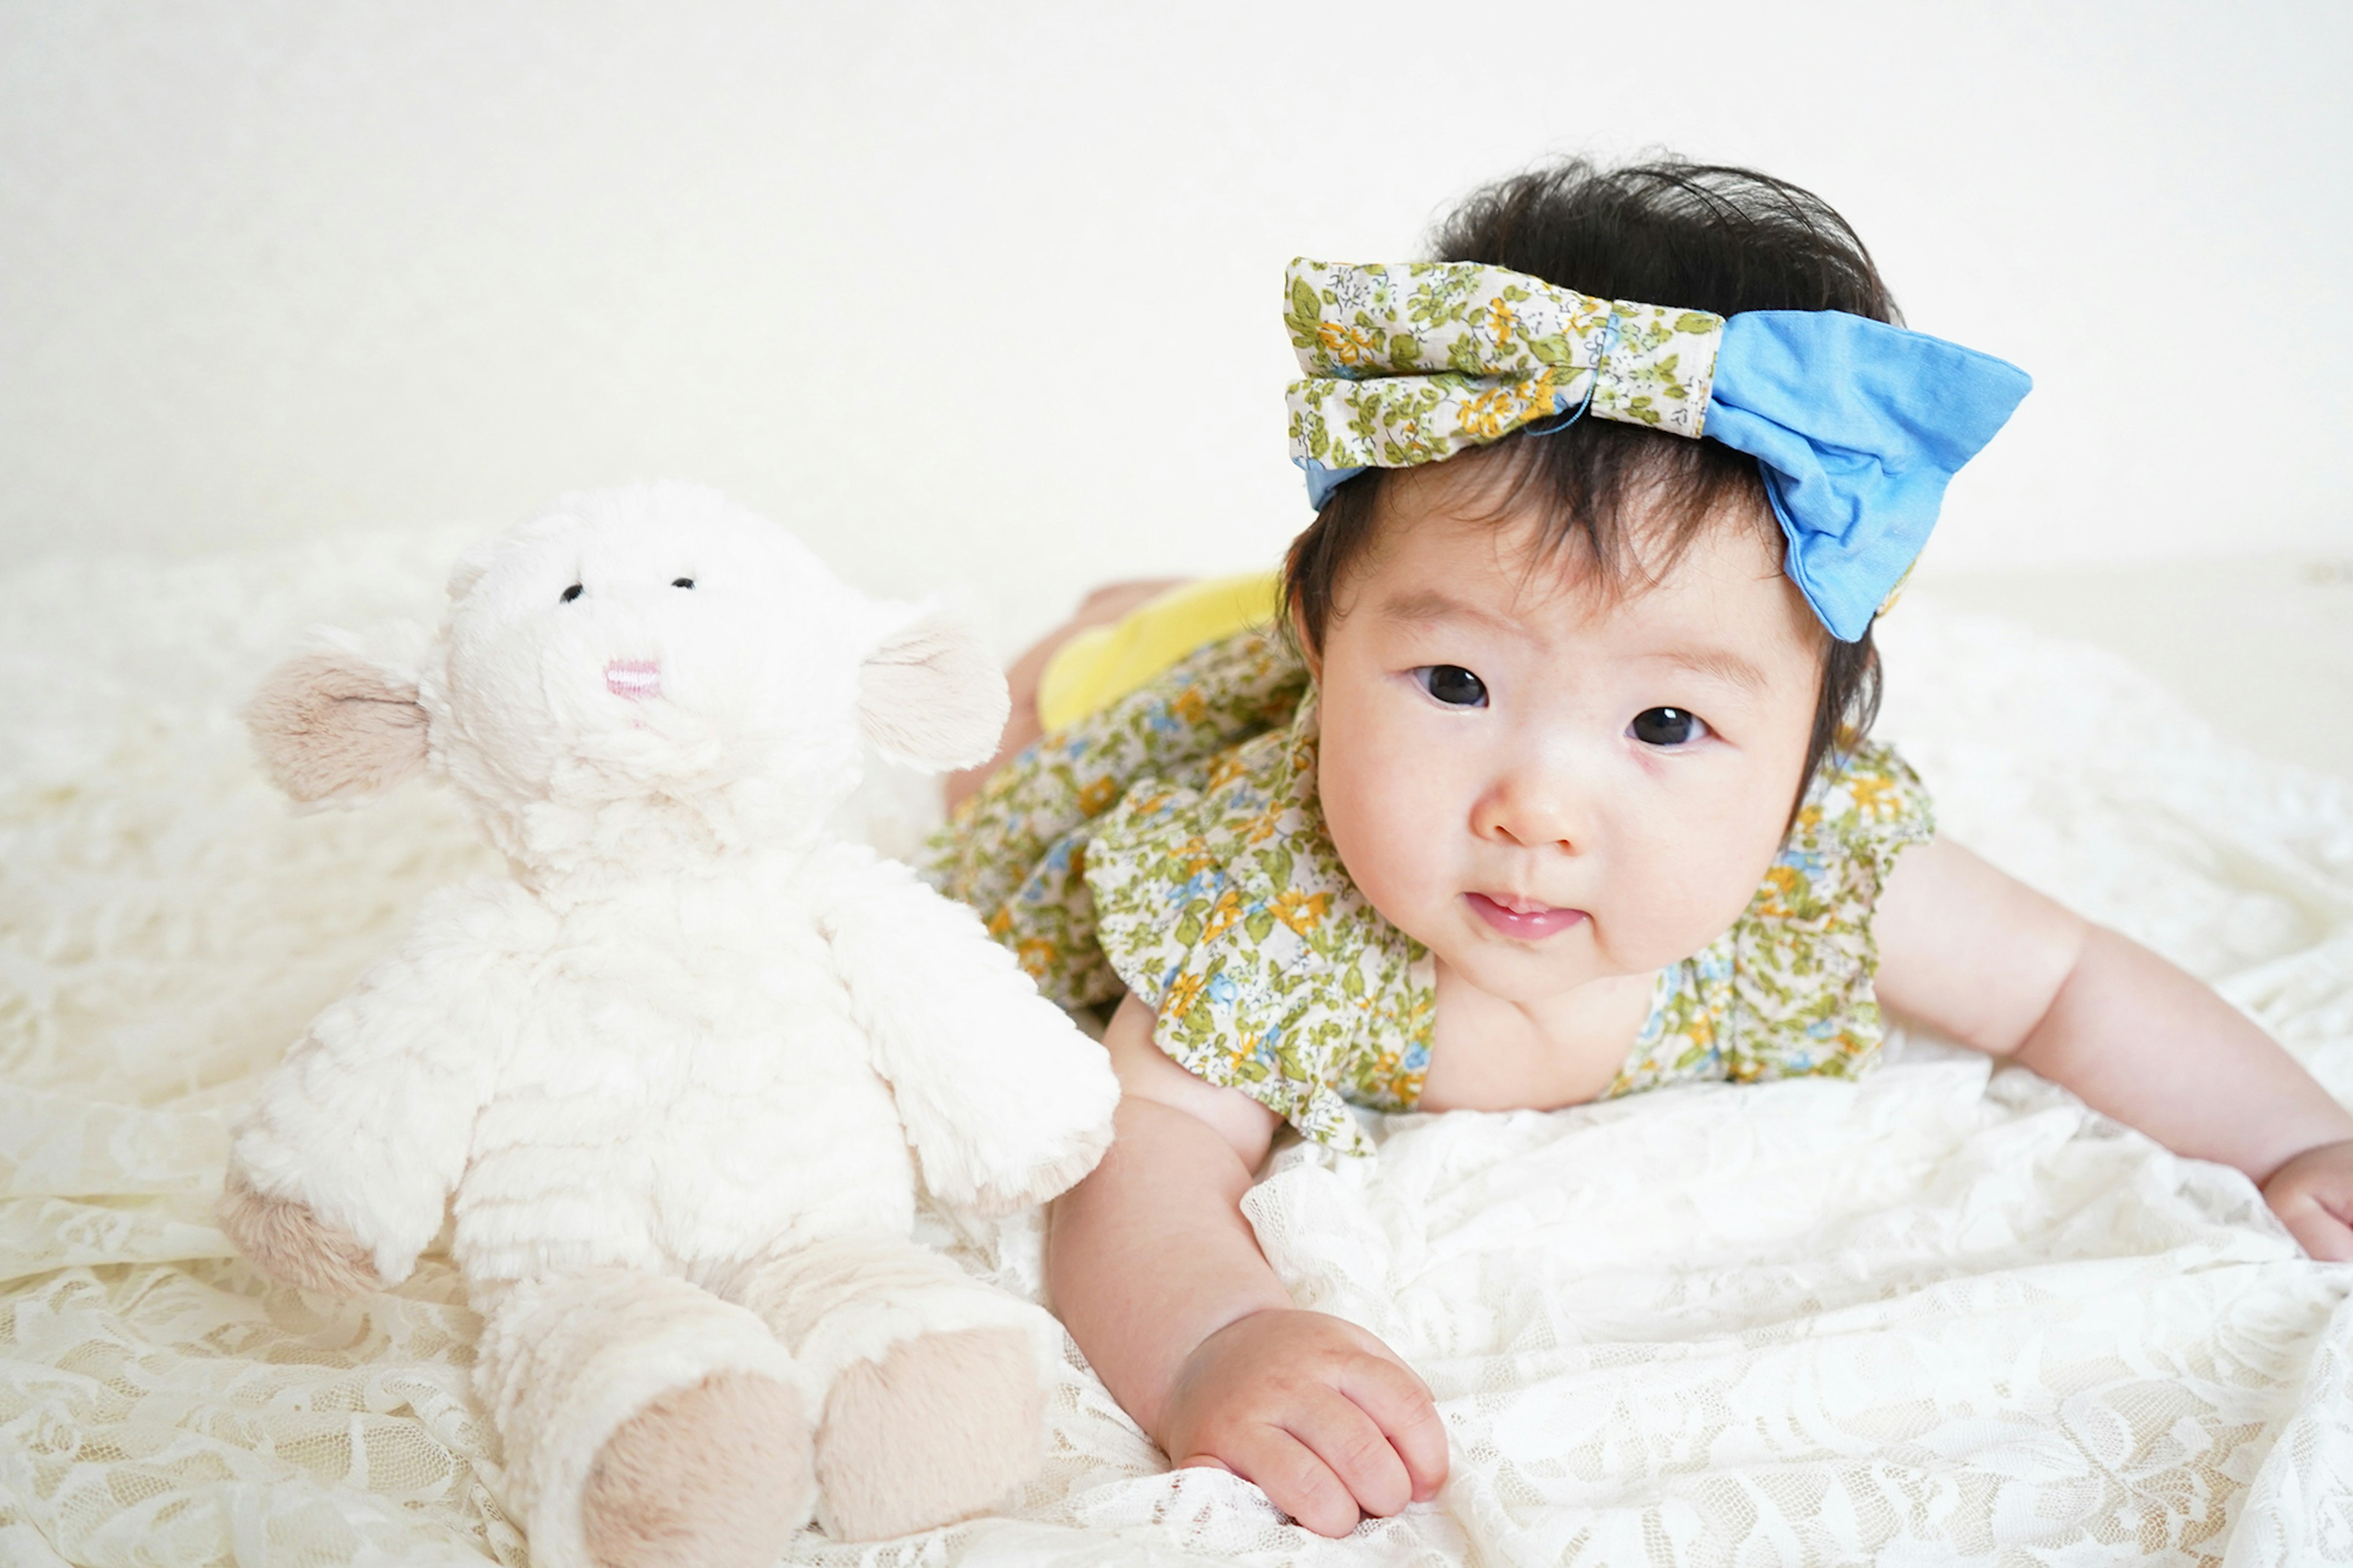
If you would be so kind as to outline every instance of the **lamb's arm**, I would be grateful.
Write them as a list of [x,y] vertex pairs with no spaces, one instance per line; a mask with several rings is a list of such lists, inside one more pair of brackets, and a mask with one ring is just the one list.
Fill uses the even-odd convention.
[[346,1291],[405,1279],[441,1226],[447,1199],[463,1172],[475,1119],[489,1098],[501,1042],[512,1021],[501,1014],[490,978],[497,941],[490,911],[448,897],[429,909],[404,946],[372,968],[354,990],[322,1012],[269,1079],[235,1134],[222,1219],[241,1249],[270,1272],[309,1288]]
[[846,847],[834,853],[824,879],[823,929],[859,1021],[871,1040],[877,1068],[891,1083],[902,1121],[931,1192],[950,1204],[997,1213],[1042,1201],[1066,1189],[1092,1168],[1109,1144],[1119,1085],[1104,1050],[1045,998],[971,910],[935,893],[904,867]]

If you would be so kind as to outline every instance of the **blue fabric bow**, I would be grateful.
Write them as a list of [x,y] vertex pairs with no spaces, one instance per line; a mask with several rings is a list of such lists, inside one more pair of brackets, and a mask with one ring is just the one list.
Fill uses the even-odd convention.
[[1726,318],[1703,435],[1757,458],[1772,508],[1789,543],[1786,570],[1834,637],[1859,640],[1925,547],[1950,478],[1992,438],[2032,386],[2028,374],[1998,358],[1853,314],[1832,311],[1755,311]]

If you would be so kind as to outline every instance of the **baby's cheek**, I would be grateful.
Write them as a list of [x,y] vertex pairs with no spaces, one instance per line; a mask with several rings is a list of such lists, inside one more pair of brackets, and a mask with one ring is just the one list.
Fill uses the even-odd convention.
[[1708,896],[1712,891],[1672,878],[1645,879],[1640,892],[1615,901],[1614,919],[1606,921],[1599,932],[1613,968],[1628,973],[1656,969],[1694,955],[1730,925],[1745,901],[1736,903],[1726,911],[1721,899]]
[[1344,743],[1335,747],[1327,742],[1319,757],[1319,792],[1330,837],[1344,868],[1359,891],[1390,922],[1417,936],[1429,906],[1451,895],[1444,884],[1443,824],[1438,804],[1410,770],[1371,765],[1372,759]]
[[1645,833],[1630,865],[1649,867],[1651,873],[1626,879],[1618,922],[1624,947],[1641,950],[1620,954],[1629,969],[1659,967],[1692,956],[1729,928],[1755,899],[1778,844],[1778,835],[1743,820],[1708,822],[1704,816],[1696,823],[1666,824]]

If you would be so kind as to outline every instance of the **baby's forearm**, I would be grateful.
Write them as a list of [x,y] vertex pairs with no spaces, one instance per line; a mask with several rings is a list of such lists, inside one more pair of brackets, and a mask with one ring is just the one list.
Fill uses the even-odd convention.
[[2261,1183],[2301,1152],[2353,1137],[2353,1117],[2273,1040],[2208,986],[2113,931],[2094,927],[2057,996],[2016,1054],[2016,1059],[2073,1090],[2093,1107],[2149,1134],[2179,1153],[2232,1164]]
[[1253,1175],[1220,1132],[1184,1110],[1130,1095],[1118,1108],[1116,1141],[1095,1172],[1052,1205],[1047,1268],[1055,1308],[1095,1371],[1124,1409],[1156,1440],[1172,1381],[1190,1353],[1213,1332],[1253,1312],[1292,1306],[1239,1207]]

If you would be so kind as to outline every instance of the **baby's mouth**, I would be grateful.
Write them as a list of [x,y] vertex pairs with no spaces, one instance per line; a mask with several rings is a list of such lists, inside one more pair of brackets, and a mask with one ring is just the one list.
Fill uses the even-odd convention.
[[1509,895],[1498,897],[1473,891],[1464,895],[1472,909],[1492,927],[1503,934],[1522,941],[1537,942],[1584,921],[1588,917],[1583,910],[1554,907]]

